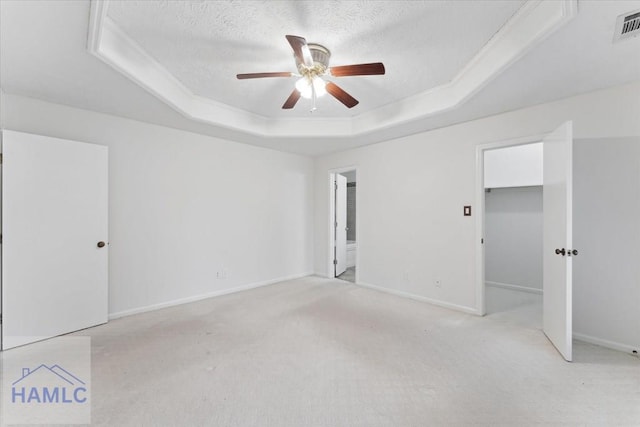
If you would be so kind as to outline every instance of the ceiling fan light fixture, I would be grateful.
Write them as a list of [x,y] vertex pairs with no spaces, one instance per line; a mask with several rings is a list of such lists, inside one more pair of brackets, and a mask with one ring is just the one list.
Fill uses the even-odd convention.
[[271,77],[289,77],[296,76],[300,77],[295,84],[295,88],[281,107],[287,110],[292,109],[301,97],[313,100],[311,111],[316,111],[316,99],[328,93],[338,100],[348,108],[352,108],[359,104],[357,100],[333,82],[322,80],[323,76],[341,77],[350,76],[383,75],[386,70],[381,62],[374,63],[356,64],[334,67],[329,67],[331,52],[324,46],[313,43],[307,43],[303,37],[292,35],[285,35],[291,47],[299,74],[288,72],[275,72],[240,74],[236,75],[237,79],[249,79]]
[[321,97],[327,93],[326,88],[326,82],[321,78],[317,76],[312,78],[304,77],[300,78],[296,83],[296,88],[300,93],[302,97],[307,99],[311,99],[313,95],[313,90],[315,90],[316,97]]

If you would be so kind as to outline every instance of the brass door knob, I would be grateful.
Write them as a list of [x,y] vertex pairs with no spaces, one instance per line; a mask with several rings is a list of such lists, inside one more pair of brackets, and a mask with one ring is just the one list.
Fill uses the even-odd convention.
[[104,247],[107,244],[103,241],[99,241],[97,244],[97,247],[100,248]]

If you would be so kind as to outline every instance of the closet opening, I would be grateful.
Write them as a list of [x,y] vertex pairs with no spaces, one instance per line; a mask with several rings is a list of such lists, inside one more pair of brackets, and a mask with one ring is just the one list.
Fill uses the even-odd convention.
[[543,209],[542,142],[503,147],[483,151],[484,175],[483,211],[484,225],[483,241],[484,249],[484,292],[485,314],[495,319],[535,329],[542,329],[543,315]]

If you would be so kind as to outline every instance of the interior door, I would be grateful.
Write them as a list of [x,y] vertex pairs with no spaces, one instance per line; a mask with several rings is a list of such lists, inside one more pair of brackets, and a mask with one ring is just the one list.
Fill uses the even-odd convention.
[[572,231],[572,122],[566,122],[543,140],[543,219],[544,223],[543,240],[543,329],[548,338],[567,361],[572,361],[572,259],[573,255]]
[[10,131],[3,131],[2,224],[2,348],[7,349],[107,322],[108,309],[108,248],[107,244],[108,228],[108,147]]
[[346,245],[347,241],[347,177],[336,173],[335,188],[336,199],[335,202],[335,215],[336,219],[335,224],[335,276],[338,276],[346,271],[347,257],[347,249]]

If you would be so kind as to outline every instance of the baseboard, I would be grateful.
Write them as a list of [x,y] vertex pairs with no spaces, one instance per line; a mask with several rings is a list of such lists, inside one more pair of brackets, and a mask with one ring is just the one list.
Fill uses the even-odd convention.
[[395,290],[379,286],[361,282],[355,284],[355,285],[402,297],[427,303],[441,307],[470,314],[479,315],[481,314],[477,309],[473,308],[450,303],[402,291]]
[[518,285],[489,281],[485,281],[485,285],[488,286],[506,289],[516,291],[529,293],[541,295],[543,294],[543,290],[534,288],[526,287]]
[[635,355],[638,355],[640,352],[640,347],[616,342],[603,339],[591,336],[584,334],[577,333],[573,333],[573,338],[577,340],[596,345],[620,351],[627,353],[634,354],[633,352],[636,351]]
[[313,275],[313,273],[310,272],[306,273],[273,279],[265,281],[256,282],[231,288],[183,298],[179,299],[150,305],[121,311],[109,314],[108,318],[111,320],[123,317],[147,312],[169,307],[185,304],[219,296],[240,292],[281,282],[296,279]]
[[333,278],[324,271],[320,272],[316,271],[317,272],[312,273],[313,275],[324,278],[329,278],[329,279]]

